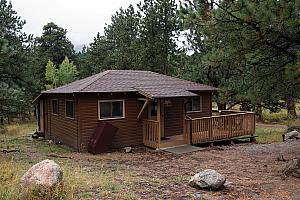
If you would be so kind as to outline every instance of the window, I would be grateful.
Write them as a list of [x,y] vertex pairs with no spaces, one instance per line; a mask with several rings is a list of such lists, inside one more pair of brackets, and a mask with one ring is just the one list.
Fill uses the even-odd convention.
[[196,96],[198,97],[192,97],[186,105],[186,111],[189,112],[198,112],[196,111],[201,112],[202,110],[202,100],[201,96]]
[[124,100],[110,100],[108,101],[99,101],[98,107],[99,111],[99,119],[118,119],[126,117],[124,116],[125,108],[124,104],[125,104]]
[[151,101],[150,112],[152,117],[153,116],[157,116],[157,102],[155,101]]
[[52,114],[54,114],[58,115],[59,113],[59,104],[57,99],[53,99],[52,102]]
[[73,119],[75,118],[74,107],[74,101],[70,100],[66,100],[66,105],[65,103],[66,107],[66,116],[67,118],[71,118]]

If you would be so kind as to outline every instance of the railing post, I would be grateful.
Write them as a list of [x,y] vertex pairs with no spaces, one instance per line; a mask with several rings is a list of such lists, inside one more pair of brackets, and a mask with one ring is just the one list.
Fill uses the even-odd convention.
[[208,129],[209,133],[209,136],[210,140],[214,138],[212,137],[213,135],[213,118],[209,118],[208,121],[208,125],[209,131]]

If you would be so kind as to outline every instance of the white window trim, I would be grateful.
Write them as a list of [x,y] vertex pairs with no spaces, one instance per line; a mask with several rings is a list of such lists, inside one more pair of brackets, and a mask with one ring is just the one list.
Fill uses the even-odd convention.
[[[58,116],[59,114],[59,100],[57,99],[51,99],[51,114],[54,115]],[[53,113],[53,101],[57,101],[58,105],[58,113]]]
[[[199,97],[200,104],[199,102],[200,108],[200,110],[190,111],[185,112],[187,113],[196,113],[203,112],[203,105],[202,96],[199,95],[200,99]],[[192,96],[191,100],[192,98],[193,98]],[[191,101],[192,104],[192,100]]]
[[[75,105],[74,100],[66,99],[65,102],[65,118],[74,120],[75,118],[75,114],[76,116],[75,111]],[[74,117],[72,118],[73,117],[68,117],[67,114],[67,101],[69,101],[73,102],[73,109]]]
[[[105,120],[112,120],[121,119],[125,119],[125,99],[114,99],[112,100],[98,100],[98,120],[104,121]],[[115,102],[119,102],[122,101],[123,103],[123,116],[121,117],[117,117],[105,118],[101,118],[100,113],[101,115],[100,108],[100,103]]]

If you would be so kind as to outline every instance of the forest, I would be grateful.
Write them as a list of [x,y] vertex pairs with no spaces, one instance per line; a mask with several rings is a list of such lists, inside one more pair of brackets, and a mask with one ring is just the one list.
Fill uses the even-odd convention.
[[94,38],[93,42],[85,46],[80,52],[76,52],[72,43],[68,38],[66,29],[50,22],[41,27],[43,31],[42,35],[38,37],[28,34],[22,30],[27,20],[20,16],[8,0],[0,0],[0,124],[5,124],[16,118],[25,120],[31,117],[35,109],[32,101],[41,91],[52,88],[110,69],[148,70],[189,80],[210,85],[220,89],[214,95],[214,101],[219,109],[230,109],[237,105],[243,110],[256,112],[258,119],[262,119],[262,109],[268,109],[272,112],[277,112],[283,109],[287,109],[289,117],[296,117],[296,104],[300,98],[300,1],[296,0],[239,0],[235,1],[225,0],[183,0],[179,2],[174,0],[146,0],[136,5],[131,5],[127,8],[121,8],[111,16],[111,21]]

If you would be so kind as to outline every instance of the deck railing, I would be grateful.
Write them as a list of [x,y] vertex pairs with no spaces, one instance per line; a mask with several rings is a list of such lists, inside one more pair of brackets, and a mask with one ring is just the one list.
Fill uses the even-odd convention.
[[159,148],[160,141],[159,132],[159,122],[154,120],[144,120],[143,123],[143,141],[144,145],[145,145],[149,147],[155,148]]
[[202,118],[186,119],[188,128],[192,138],[190,140],[191,143],[194,144],[231,138],[246,135],[254,134],[255,130],[255,117],[254,113],[246,112],[248,113],[243,113],[229,114],[225,115],[224,113],[219,116],[205,117]]

